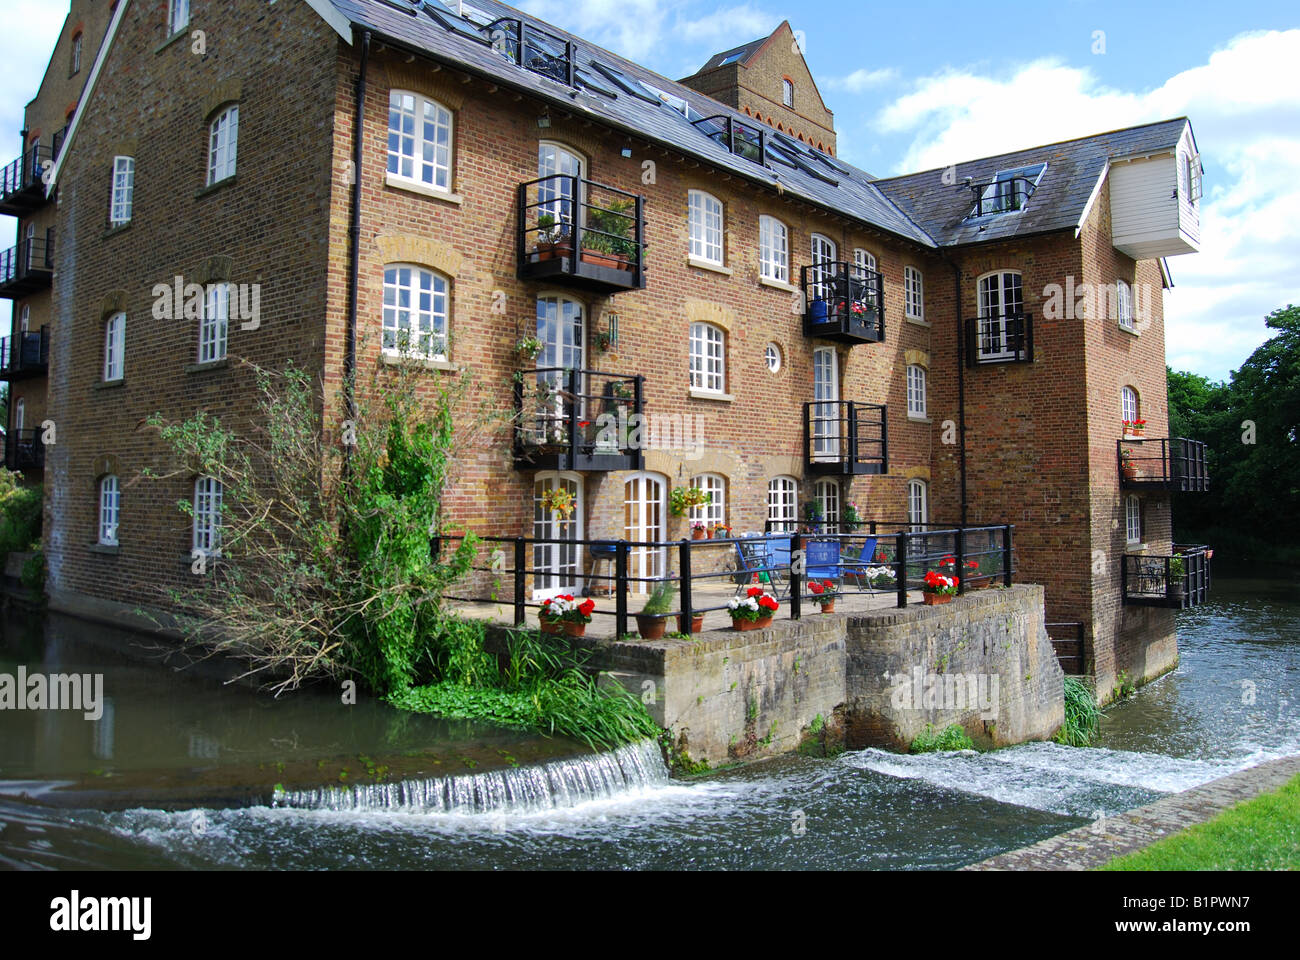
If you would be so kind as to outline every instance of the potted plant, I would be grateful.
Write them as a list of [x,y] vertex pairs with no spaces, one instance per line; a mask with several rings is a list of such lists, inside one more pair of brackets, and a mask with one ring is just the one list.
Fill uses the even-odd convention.
[[516,350],[523,360],[530,362],[534,361],[544,348],[542,341],[538,338],[534,336],[524,336],[519,339],[516,344]]
[[707,493],[698,487],[679,487],[672,490],[670,496],[670,512],[675,516],[681,516],[693,508],[709,504],[712,500],[711,494]]
[[[692,612],[688,619],[685,614],[679,614],[678,619],[678,632],[693,635],[702,631],[703,617],[703,613]],[[690,629],[687,629],[688,624]]]
[[538,260],[547,260],[572,255],[572,244],[569,238],[569,224],[559,223],[553,214],[544,212],[537,216],[537,233],[538,239],[536,250]]
[[1128,420],[1123,421],[1124,434],[1127,436],[1140,437],[1144,436],[1144,431],[1147,420],[1138,418],[1140,419]]
[[544,600],[538,616],[544,632],[554,634],[562,632],[573,637],[582,637],[585,633],[585,627],[591,620],[595,604],[593,600],[589,599],[578,602],[574,596],[566,594]]
[[957,592],[959,580],[956,576],[947,576],[932,570],[925,573],[923,589],[923,605],[939,605],[948,603]]
[[1168,575],[1168,592],[1169,598],[1180,602],[1184,599],[1186,582],[1185,578],[1186,568],[1184,558],[1180,556],[1174,556],[1169,560]]
[[569,520],[575,507],[575,500],[573,494],[565,487],[554,487],[542,493],[541,502],[543,509],[550,513],[556,518],[562,520]]
[[667,614],[670,610],[675,589],[670,583],[660,582],[653,588],[641,612],[635,615],[641,639],[650,640],[661,639],[665,634]]
[[696,521],[691,524],[692,540],[701,540],[706,538],[707,534],[706,525],[702,522]]
[[1140,471],[1133,459],[1132,451],[1126,449],[1122,449],[1120,454],[1121,458],[1121,467],[1122,475],[1125,480],[1132,480],[1140,476]]
[[634,224],[634,218],[627,213],[636,205],[632,198],[622,198],[611,202],[604,208],[593,205],[588,208],[587,223],[582,236],[582,261],[592,264],[626,270],[632,270],[636,259],[636,244],[630,237]]
[[814,601],[820,605],[822,613],[826,614],[834,612],[834,607],[838,592],[836,585],[830,580],[824,580],[820,582],[814,581],[809,581],[809,589],[813,596]]
[[731,535],[731,530],[729,526],[723,523],[718,523],[714,525],[711,533],[712,537],[718,539],[729,538]]
[[805,516],[806,522],[804,528],[804,532],[811,533],[820,533],[821,525],[824,521],[824,516],[821,505],[815,501],[807,501],[805,504]]
[[862,517],[859,513],[855,502],[850,500],[846,502],[841,511],[840,520],[841,529],[846,533],[851,533],[856,531],[863,523]]
[[894,568],[884,565],[867,568],[865,575],[870,585],[876,589],[892,588],[896,586]]
[[[986,579],[978,576],[971,571],[978,571],[980,565],[978,560],[963,560],[963,574],[967,579],[967,588],[976,588],[986,585],[982,580]],[[939,565],[946,575],[953,576],[956,572],[956,558],[950,555],[941,560]]]
[[599,331],[594,334],[593,339],[594,345],[599,352],[604,353],[608,351],[612,343],[611,335],[605,331]]
[[733,597],[728,603],[728,608],[733,624],[733,629],[741,632],[762,629],[770,625],[774,614],[779,608],[777,601],[769,594],[765,593],[762,587],[750,586],[745,597]]

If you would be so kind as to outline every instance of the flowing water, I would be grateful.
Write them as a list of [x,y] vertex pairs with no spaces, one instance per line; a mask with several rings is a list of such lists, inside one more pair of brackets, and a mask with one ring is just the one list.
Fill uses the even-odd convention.
[[876,750],[853,751],[834,759],[785,757],[694,781],[670,781],[654,747],[646,743],[594,757],[574,744],[396,713],[376,704],[343,707],[336,692],[316,691],[279,701],[220,683],[208,674],[131,660],[113,652],[125,637],[66,618],[8,623],[0,650],[0,672],[75,669],[103,671],[112,706],[98,722],[67,714],[0,714],[0,866],[38,867],[597,869],[938,868],[961,866],[1278,756],[1300,752],[1300,601],[1291,582],[1218,579],[1209,604],[1180,615],[1180,668],[1109,711],[1098,746],[1082,750],[1034,743],[984,754],[902,756]]

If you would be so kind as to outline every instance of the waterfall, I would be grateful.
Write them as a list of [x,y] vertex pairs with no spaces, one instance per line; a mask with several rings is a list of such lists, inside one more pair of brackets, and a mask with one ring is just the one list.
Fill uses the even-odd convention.
[[618,794],[668,783],[669,775],[657,744],[650,739],[611,751],[549,762],[542,765],[495,770],[483,773],[398,781],[394,783],[335,786],[283,792],[276,797],[277,806],[340,811],[386,810],[410,813],[480,814],[493,813],[527,813],[574,806],[585,801],[612,797]]

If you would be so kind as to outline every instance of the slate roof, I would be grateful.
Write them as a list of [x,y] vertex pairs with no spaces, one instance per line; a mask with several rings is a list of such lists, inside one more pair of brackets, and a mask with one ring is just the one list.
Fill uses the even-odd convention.
[[[469,0],[464,20],[436,0],[324,0],[356,27],[365,28],[387,43],[401,45],[524,92],[575,115],[585,115],[645,140],[663,144],[732,174],[762,184],[930,248],[993,240],[1076,227],[1109,159],[1173,149],[1188,121],[1184,117],[957,164],[955,185],[942,183],[943,169],[880,180],[842,160],[821,154],[789,137],[765,129],[769,141],[783,145],[787,160],[778,160],[770,148],[765,165],[733,153],[639,83],[647,84],[686,105],[693,118],[723,115],[757,129],[755,121],[709,97],[495,0]],[[493,51],[478,27],[499,16],[520,19],[575,45],[580,90],[525,68]],[[1025,210],[970,220],[976,197],[963,179],[989,180],[1002,170],[1042,162],[1048,165]],[[709,63],[736,52],[761,47],[766,37],[715,56]],[[789,154],[797,154],[799,166],[789,165]]]
[[765,44],[769,37],[762,37],[750,42],[715,55],[706,62],[700,70],[701,73],[705,71],[721,65],[725,62],[747,64],[750,58]]
[[[1175,149],[1188,122],[1184,117],[956,164],[954,185],[943,183],[944,168],[875,181],[876,186],[922,228],[946,246],[1075,228],[1107,163],[1112,159]],[[998,172],[1045,162],[1047,167],[1024,211],[971,218],[977,195],[963,182],[968,176],[976,183],[991,181]]]

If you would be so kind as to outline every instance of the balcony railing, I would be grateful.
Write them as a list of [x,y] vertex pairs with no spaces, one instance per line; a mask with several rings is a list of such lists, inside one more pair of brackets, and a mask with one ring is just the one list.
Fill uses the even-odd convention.
[[1148,438],[1128,437],[1116,442],[1122,489],[1164,490],[1182,492],[1208,492],[1210,484],[1207,462],[1207,448],[1205,443],[1184,438]]
[[21,332],[10,337],[0,338],[0,380],[13,380],[33,376],[43,375],[48,372],[49,332],[47,326],[42,326],[39,331],[31,331]]
[[52,281],[53,263],[53,228],[49,228],[44,236],[20,241],[18,245],[0,253],[0,297],[16,299],[48,287]]
[[47,165],[57,159],[66,138],[67,126],[54,134],[51,145],[41,144],[29,149],[22,155],[0,169],[0,214],[15,216],[25,216],[44,205],[48,199],[45,192],[44,175]]
[[576,61],[573,43],[518,18],[500,18],[487,25],[482,32],[489,38],[493,48],[512,62],[531,71],[571,87],[575,86]]
[[885,474],[888,468],[887,406],[843,401],[815,401],[804,404],[804,458],[809,473],[847,475]]
[[851,262],[835,261],[801,267],[801,285],[804,301],[804,332],[806,336],[832,340],[846,343],[879,342],[884,341],[884,293],[882,276],[877,272]]
[[976,194],[975,208],[971,216],[975,217],[1019,211],[1025,208],[1036,187],[1035,181],[1027,177],[1017,176],[991,182],[987,181],[972,184],[971,188]]
[[1032,315],[1025,313],[1013,313],[966,319],[966,364],[971,367],[987,364],[1033,362],[1033,330]]
[[12,430],[5,438],[5,465],[9,470],[20,471],[42,470],[44,466],[45,454],[44,444],[41,439],[41,430]]
[[644,197],[575,176],[556,174],[518,186],[518,278],[554,280],[597,292],[612,292],[645,287]]
[[1212,550],[1205,546],[1174,545],[1174,554],[1169,556],[1125,555],[1122,560],[1122,598],[1125,605],[1148,606],[1180,609],[1199,605],[1205,601],[1211,585],[1211,564]]
[[643,409],[643,376],[628,377],[598,371],[553,367],[519,372],[514,385],[515,420],[514,435],[514,460],[518,469],[597,471],[642,470],[644,448],[653,438],[648,438]]
[[692,121],[693,125],[707,136],[714,140],[730,152],[760,164],[765,162],[766,154],[766,135],[763,129],[755,124],[749,124],[728,115],[714,115]]

